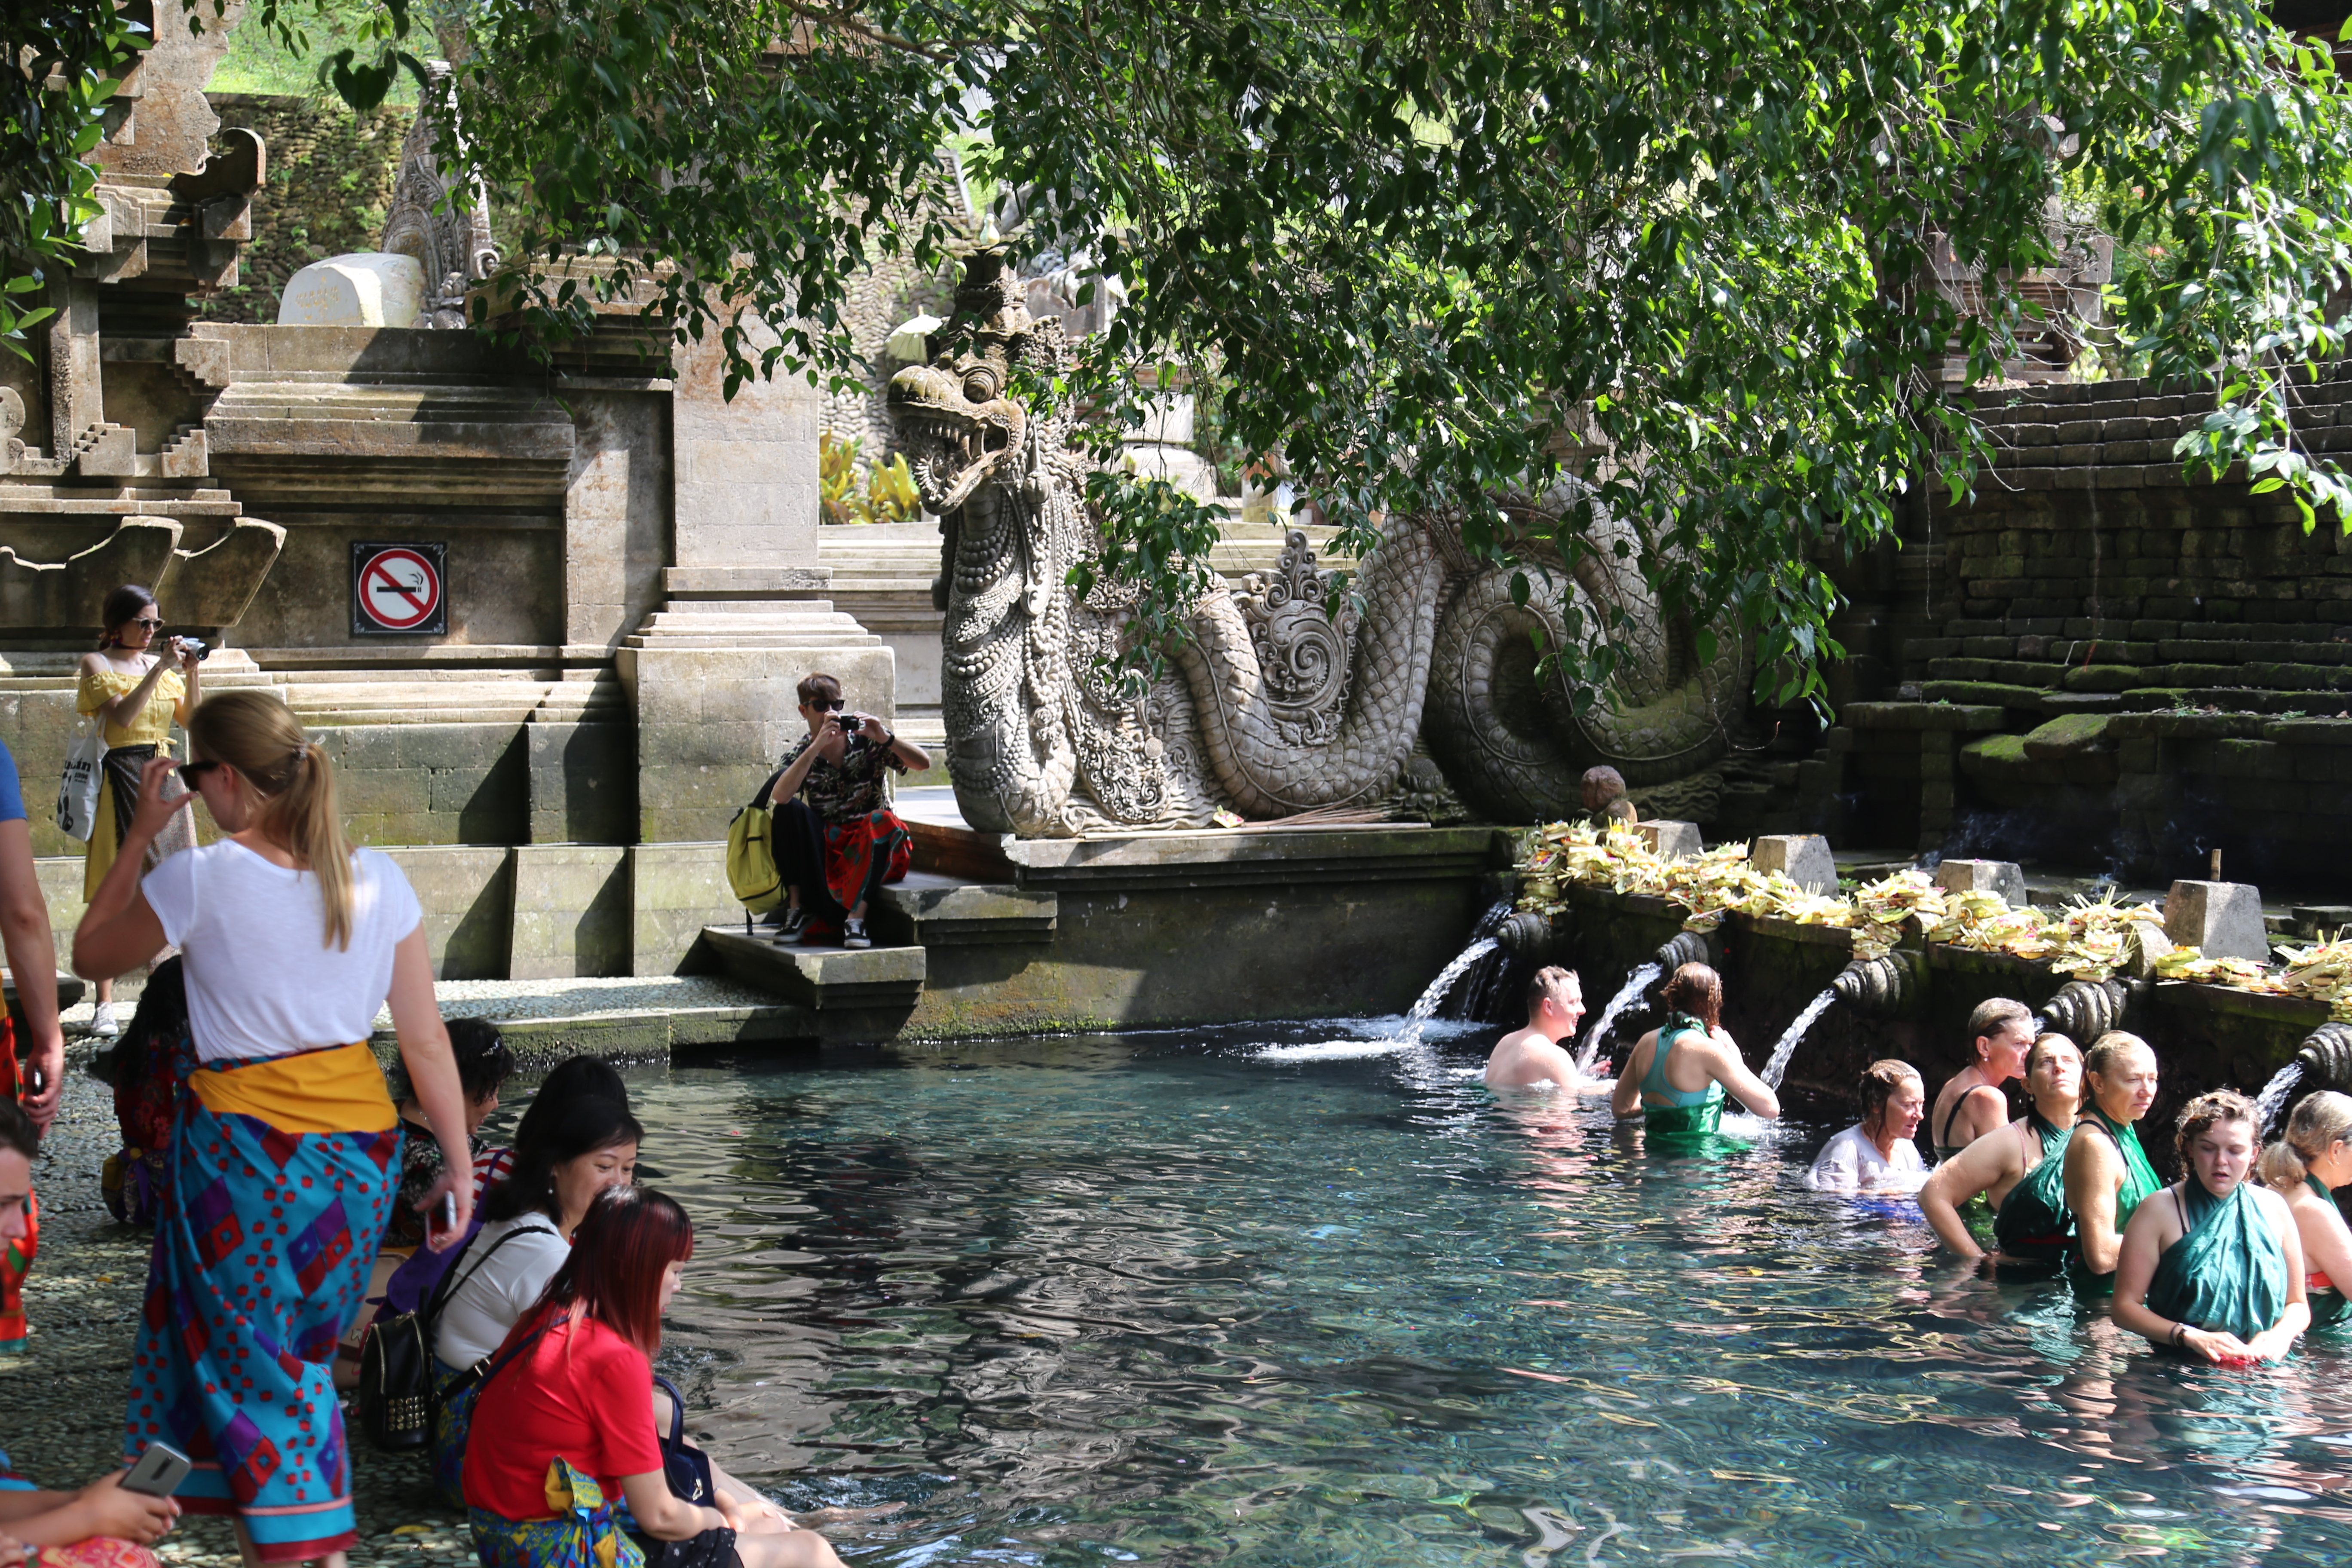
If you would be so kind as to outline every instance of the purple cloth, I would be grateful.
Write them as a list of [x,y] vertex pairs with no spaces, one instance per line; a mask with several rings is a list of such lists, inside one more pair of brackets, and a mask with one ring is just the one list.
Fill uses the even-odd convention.
[[386,1318],[419,1310],[452,1267],[461,1258],[483,1225],[478,1212],[460,1243],[440,1253],[421,1246],[388,1279],[381,1315]]

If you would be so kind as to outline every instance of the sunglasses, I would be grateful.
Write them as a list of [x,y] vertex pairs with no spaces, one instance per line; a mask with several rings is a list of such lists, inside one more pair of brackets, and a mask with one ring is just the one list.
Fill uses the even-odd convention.
[[163,623],[158,618],[137,617],[130,624],[145,628],[151,631],[157,629]]
[[195,785],[205,773],[222,765],[217,760],[197,760],[180,764],[176,771],[183,783],[192,787]]

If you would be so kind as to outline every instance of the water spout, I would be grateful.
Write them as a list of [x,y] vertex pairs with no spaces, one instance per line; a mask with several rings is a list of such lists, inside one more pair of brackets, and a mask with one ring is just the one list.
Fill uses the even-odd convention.
[[1404,1032],[1398,1037],[1405,1043],[1417,1044],[1426,1023],[1433,1016],[1452,989],[1471,968],[1498,946],[1496,937],[1485,936],[1476,939],[1441,971],[1412,1005],[1407,1016]]
[[1636,970],[1604,1008],[1576,1058],[1575,1068],[1580,1078],[1591,1078],[1601,1047],[1617,1018],[1664,972],[1661,963],[1652,962]]
[[1764,1083],[1777,1092],[1795,1051],[1813,1024],[1838,998],[1834,988],[1824,988],[1793,1020],[1776,1045],[1761,1074]]
[[2127,997],[2126,987],[2119,981],[2094,982],[2075,980],[2066,983],[2037,1015],[2037,1033],[2042,1025],[2087,1048],[2098,1037],[2119,1026]]
[[1513,914],[1509,900],[1498,900],[1486,910],[1471,932],[1474,939],[1493,939],[1488,951],[1478,957],[1447,997],[1443,997],[1434,1016],[1443,1019],[1495,1022],[1490,1016],[1501,986],[1516,964],[1508,927],[1518,917]]
[[2305,1063],[2299,1058],[2290,1062],[2277,1071],[2261,1091],[2256,1100],[2254,1121],[2258,1139],[2267,1139],[2295,1089],[2305,1081]]

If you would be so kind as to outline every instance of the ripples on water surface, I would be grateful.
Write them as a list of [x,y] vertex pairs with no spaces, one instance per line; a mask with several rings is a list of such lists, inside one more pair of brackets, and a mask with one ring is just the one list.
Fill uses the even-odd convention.
[[2268,1377],[2161,1363],[2048,1286],[1995,1286],[1925,1255],[1932,1238],[1907,1199],[1856,1203],[1807,1193],[1801,1174],[1826,1128],[1790,1129],[1714,1161],[1654,1158],[1612,1135],[1605,1107],[1507,1107],[1475,1081],[1488,1032],[1367,1056],[1360,1026],[908,1048],[835,1068],[682,1068],[634,1084],[657,1180],[690,1204],[700,1247],[671,1319],[665,1364],[690,1380],[697,1425],[735,1468],[803,1507],[905,1500],[906,1509],[839,1542],[859,1563],[2352,1563],[2352,1517],[2336,1496],[2352,1468],[2352,1363],[2329,1334]]

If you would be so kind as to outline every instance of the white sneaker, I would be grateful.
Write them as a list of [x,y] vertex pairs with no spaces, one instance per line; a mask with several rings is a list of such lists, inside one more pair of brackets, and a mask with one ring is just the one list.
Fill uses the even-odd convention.
[[845,949],[866,949],[872,947],[872,941],[866,928],[866,923],[862,919],[851,918],[845,922],[845,932],[842,944]]
[[121,1026],[116,1017],[110,1002],[102,1002],[96,1005],[90,1026],[90,1033],[102,1037],[112,1038],[121,1035]]

